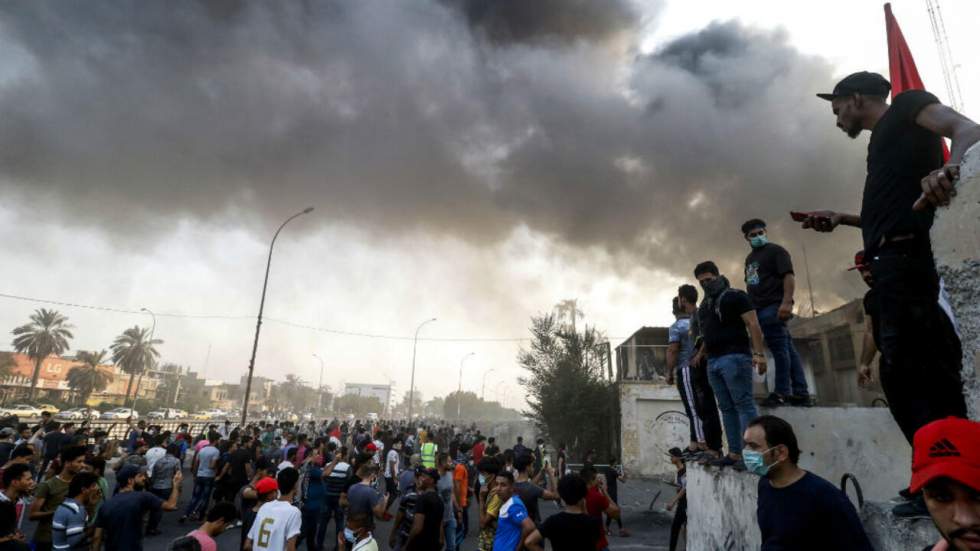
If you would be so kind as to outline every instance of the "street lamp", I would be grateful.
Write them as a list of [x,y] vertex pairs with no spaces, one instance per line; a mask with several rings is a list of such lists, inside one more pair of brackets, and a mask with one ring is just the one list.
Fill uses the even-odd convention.
[[[155,314],[149,308],[142,307],[139,311],[148,313],[152,318],[152,323],[149,341],[149,346],[152,346],[155,332],[156,320]],[[129,407],[134,410],[138,397],[138,393],[145,369],[140,372],[139,378],[138,376],[136,387]],[[152,360],[152,354],[151,356],[151,362]]]
[[436,318],[432,318],[423,322],[418,326],[414,336],[413,345],[413,349],[412,366],[410,388],[408,412],[408,420],[410,424],[412,420],[414,397],[414,381],[416,362],[416,356],[418,336],[420,331],[424,325],[436,321]]
[[485,390],[486,376],[495,371],[495,368],[492,368],[485,373],[483,377],[483,380],[481,388],[481,401],[485,401]]
[[247,380],[242,409],[242,427],[246,424],[248,404],[254,369],[255,360],[262,322],[262,318],[270,270],[273,251],[276,240],[279,234],[288,223],[298,217],[309,213],[313,211],[313,207],[308,207],[302,211],[291,216],[282,223],[275,233],[270,244],[269,252],[260,302],[253,348],[249,364]]
[[462,357],[460,362],[459,375],[458,389],[457,394],[457,420],[459,420],[461,416],[461,386],[463,366],[465,362],[465,360],[474,355],[476,355],[473,351]]
[[320,364],[320,371],[318,391],[318,408],[322,414],[323,407],[322,404],[322,383],[324,366],[324,362],[322,358],[315,353],[313,353],[313,357],[319,360]]

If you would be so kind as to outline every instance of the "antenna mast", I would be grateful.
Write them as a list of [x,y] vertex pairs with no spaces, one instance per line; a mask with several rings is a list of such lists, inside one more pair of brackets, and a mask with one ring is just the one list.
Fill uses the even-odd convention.
[[940,63],[951,107],[958,111],[962,111],[964,107],[962,94],[957,76],[957,70],[958,66],[954,63],[944,22],[938,0],[925,0],[930,19],[932,30],[939,55]]

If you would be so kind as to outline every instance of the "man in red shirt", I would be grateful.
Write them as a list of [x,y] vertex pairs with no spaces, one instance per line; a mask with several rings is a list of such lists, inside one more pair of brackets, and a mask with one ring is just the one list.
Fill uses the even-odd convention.
[[482,459],[484,455],[485,447],[485,442],[483,437],[479,436],[476,443],[473,445],[472,452],[474,464],[478,464]]
[[599,520],[600,535],[597,545],[597,551],[608,551],[608,544],[603,517],[604,512],[609,517],[614,519],[619,518],[620,508],[610,499],[606,493],[604,485],[593,467],[584,467],[581,472],[582,478],[586,481],[588,488],[586,499],[586,508],[589,515]]

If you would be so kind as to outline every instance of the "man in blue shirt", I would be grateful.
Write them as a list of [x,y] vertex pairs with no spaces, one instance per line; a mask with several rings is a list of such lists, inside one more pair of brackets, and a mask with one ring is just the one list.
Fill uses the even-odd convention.
[[87,508],[96,502],[101,492],[98,483],[98,477],[95,473],[81,472],[74,477],[70,483],[66,499],[55,510],[52,523],[52,550],[65,550],[88,549],[85,531],[87,520]]
[[797,466],[800,452],[793,428],[784,420],[773,416],[763,415],[750,422],[744,434],[743,460],[748,471],[761,476],[758,488],[757,516],[762,538],[761,551],[817,551],[827,550],[872,551],[872,547],[854,507],[846,495],[831,483]]
[[529,518],[526,506],[520,498],[514,491],[514,479],[513,474],[507,471],[501,471],[496,478],[496,485],[492,491],[504,502],[499,511],[498,522],[493,545],[493,551],[515,551],[523,540],[535,530],[534,522]]

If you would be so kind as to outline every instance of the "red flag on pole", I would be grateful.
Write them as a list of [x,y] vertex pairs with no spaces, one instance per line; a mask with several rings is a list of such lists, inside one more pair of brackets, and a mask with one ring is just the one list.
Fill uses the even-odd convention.
[[[889,71],[890,75],[892,99],[897,95],[908,90],[924,90],[925,88],[919,74],[913,57],[900,28],[892,12],[890,3],[884,4],[889,62]],[[949,151],[944,139],[943,141],[944,160],[949,161]]]

